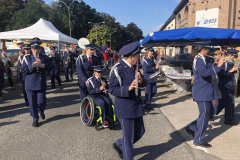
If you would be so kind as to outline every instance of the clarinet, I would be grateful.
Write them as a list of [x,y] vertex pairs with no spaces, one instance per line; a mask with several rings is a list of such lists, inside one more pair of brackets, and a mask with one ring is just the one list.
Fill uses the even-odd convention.
[[[135,72],[135,79],[137,80],[138,83],[138,75],[137,76],[138,70],[138,61],[137,64]],[[136,90],[135,88],[136,97],[138,97],[138,84],[137,82]]]

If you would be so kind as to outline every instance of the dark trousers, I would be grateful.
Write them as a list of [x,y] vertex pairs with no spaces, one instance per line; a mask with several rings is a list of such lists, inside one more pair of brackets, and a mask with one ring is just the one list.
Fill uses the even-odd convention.
[[57,70],[52,70],[50,71],[51,79],[51,84],[54,89],[55,87],[55,77],[57,80],[59,85],[61,85],[61,81],[59,73],[61,71]]
[[39,114],[43,114],[46,106],[46,90],[32,91],[27,90],[27,92],[29,104],[30,115],[33,117],[33,122],[38,122],[39,118],[38,112]]
[[157,92],[156,83],[148,83],[146,87],[145,88],[145,98],[146,104],[149,108],[151,104],[151,100],[152,98],[156,93]]
[[112,115],[111,104],[111,100],[107,97],[102,95],[99,97],[92,97],[94,100],[95,104],[101,108],[102,112],[103,121],[106,121],[107,116],[111,116]]
[[145,132],[144,124],[143,121],[143,117],[133,118],[129,119],[121,118],[118,117],[118,119],[121,124],[123,138],[117,140],[115,143],[122,151],[123,155],[123,160],[133,160],[134,155],[133,150],[133,144],[137,142],[142,136]]
[[25,80],[24,82],[22,74],[20,71],[20,77],[22,84],[22,90],[24,97],[26,107],[27,106],[29,106],[29,104],[26,90],[25,89]]
[[65,70],[65,76],[67,81],[69,81],[69,75],[70,73],[70,77],[73,81],[73,68],[71,67],[66,67]]
[[219,90],[221,91],[222,95],[222,99],[219,99],[217,103],[214,106],[214,113],[217,115],[221,112],[224,107],[225,109],[225,120],[230,121],[234,121],[234,108],[235,104],[234,99],[234,89],[231,89],[224,86],[219,86]]
[[79,86],[80,93],[80,97],[82,101],[89,93],[88,94],[87,86]]
[[208,126],[209,119],[213,116],[214,110],[213,106],[212,101],[208,101],[206,102],[197,102],[199,111],[199,117],[188,126],[189,129],[195,132],[194,137],[194,143],[200,144],[204,143],[206,132],[206,130]]
[[9,85],[12,87],[13,87],[12,72],[10,67],[9,67],[7,68],[5,68],[6,74],[8,78]]

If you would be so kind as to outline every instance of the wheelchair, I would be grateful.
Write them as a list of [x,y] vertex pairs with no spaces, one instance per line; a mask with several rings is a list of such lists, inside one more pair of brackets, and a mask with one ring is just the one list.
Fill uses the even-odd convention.
[[[94,126],[95,124],[95,129],[98,131],[102,129],[102,128],[99,127],[102,125],[103,121],[102,115],[102,111],[100,107],[101,106],[97,106],[92,98],[88,95],[83,100],[80,107],[80,116],[82,123],[86,126]],[[114,114],[114,107],[113,102],[111,98],[107,93],[106,93],[109,98],[110,99],[111,99],[112,105],[112,112],[113,114],[111,118],[111,123],[109,123],[109,128],[113,128],[116,121],[116,116]]]

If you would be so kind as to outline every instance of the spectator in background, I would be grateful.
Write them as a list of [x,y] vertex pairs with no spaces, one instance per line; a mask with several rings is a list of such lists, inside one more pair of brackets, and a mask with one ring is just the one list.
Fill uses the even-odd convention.
[[114,62],[114,52],[110,51],[109,54],[110,52],[110,65],[113,66]]
[[223,54],[224,52],[224,55],[227,51],[228,46],[226,45],[222,45],[221,48]]
[[103,51],[104,63],[104,68],[107,69],[108,69],[109,58],[109,54],[107,50],[104,52]]
[[117,63],[118,63],[119,56],[117,52],[115,52],[113,57],[115,65]]
[[18,41],[17,44],[18,47],[20,48],[19,55],[21,55],[25,53],[23,47],[24,42],[20,41]]
[[12,90],[16,90],[14,86],[13,88],[12,72],[10,67],[12,67],[11,63],[10,56],[8,53],[3,51],[1,54],[2,56],[2,60],[4,64],[4,69],[7,75],[9,84],[11,86]]
[[4,64],[2,60],[2,56],[0,53],[0,101],[3,97],[2,96],[2,90],[4,87],[4,77],[3,72],[4,68]]
[[[239,71],[238,69],[238,71],[235,73],[234,74],[233,80],[234,90],[234,95],[236,99],[238,96],[237,94],[238,86]],[[240,66],[240,63],[238,59],[238,55],[236,53],[234,56],[234,66],[238,68],[239,69]]]
[[161,53],[161,57],[163,61],[165,57],[164,56],[164,51],[162,49]]

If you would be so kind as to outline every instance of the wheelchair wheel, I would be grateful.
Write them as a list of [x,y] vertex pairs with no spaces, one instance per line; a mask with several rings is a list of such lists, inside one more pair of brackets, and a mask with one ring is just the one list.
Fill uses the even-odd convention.
[[84,98],[80,107],[80,116],[81,120],[84,125],[89,126],[91,125],[94,118],[95,109],[95,105],[92,99],[88,96]]

